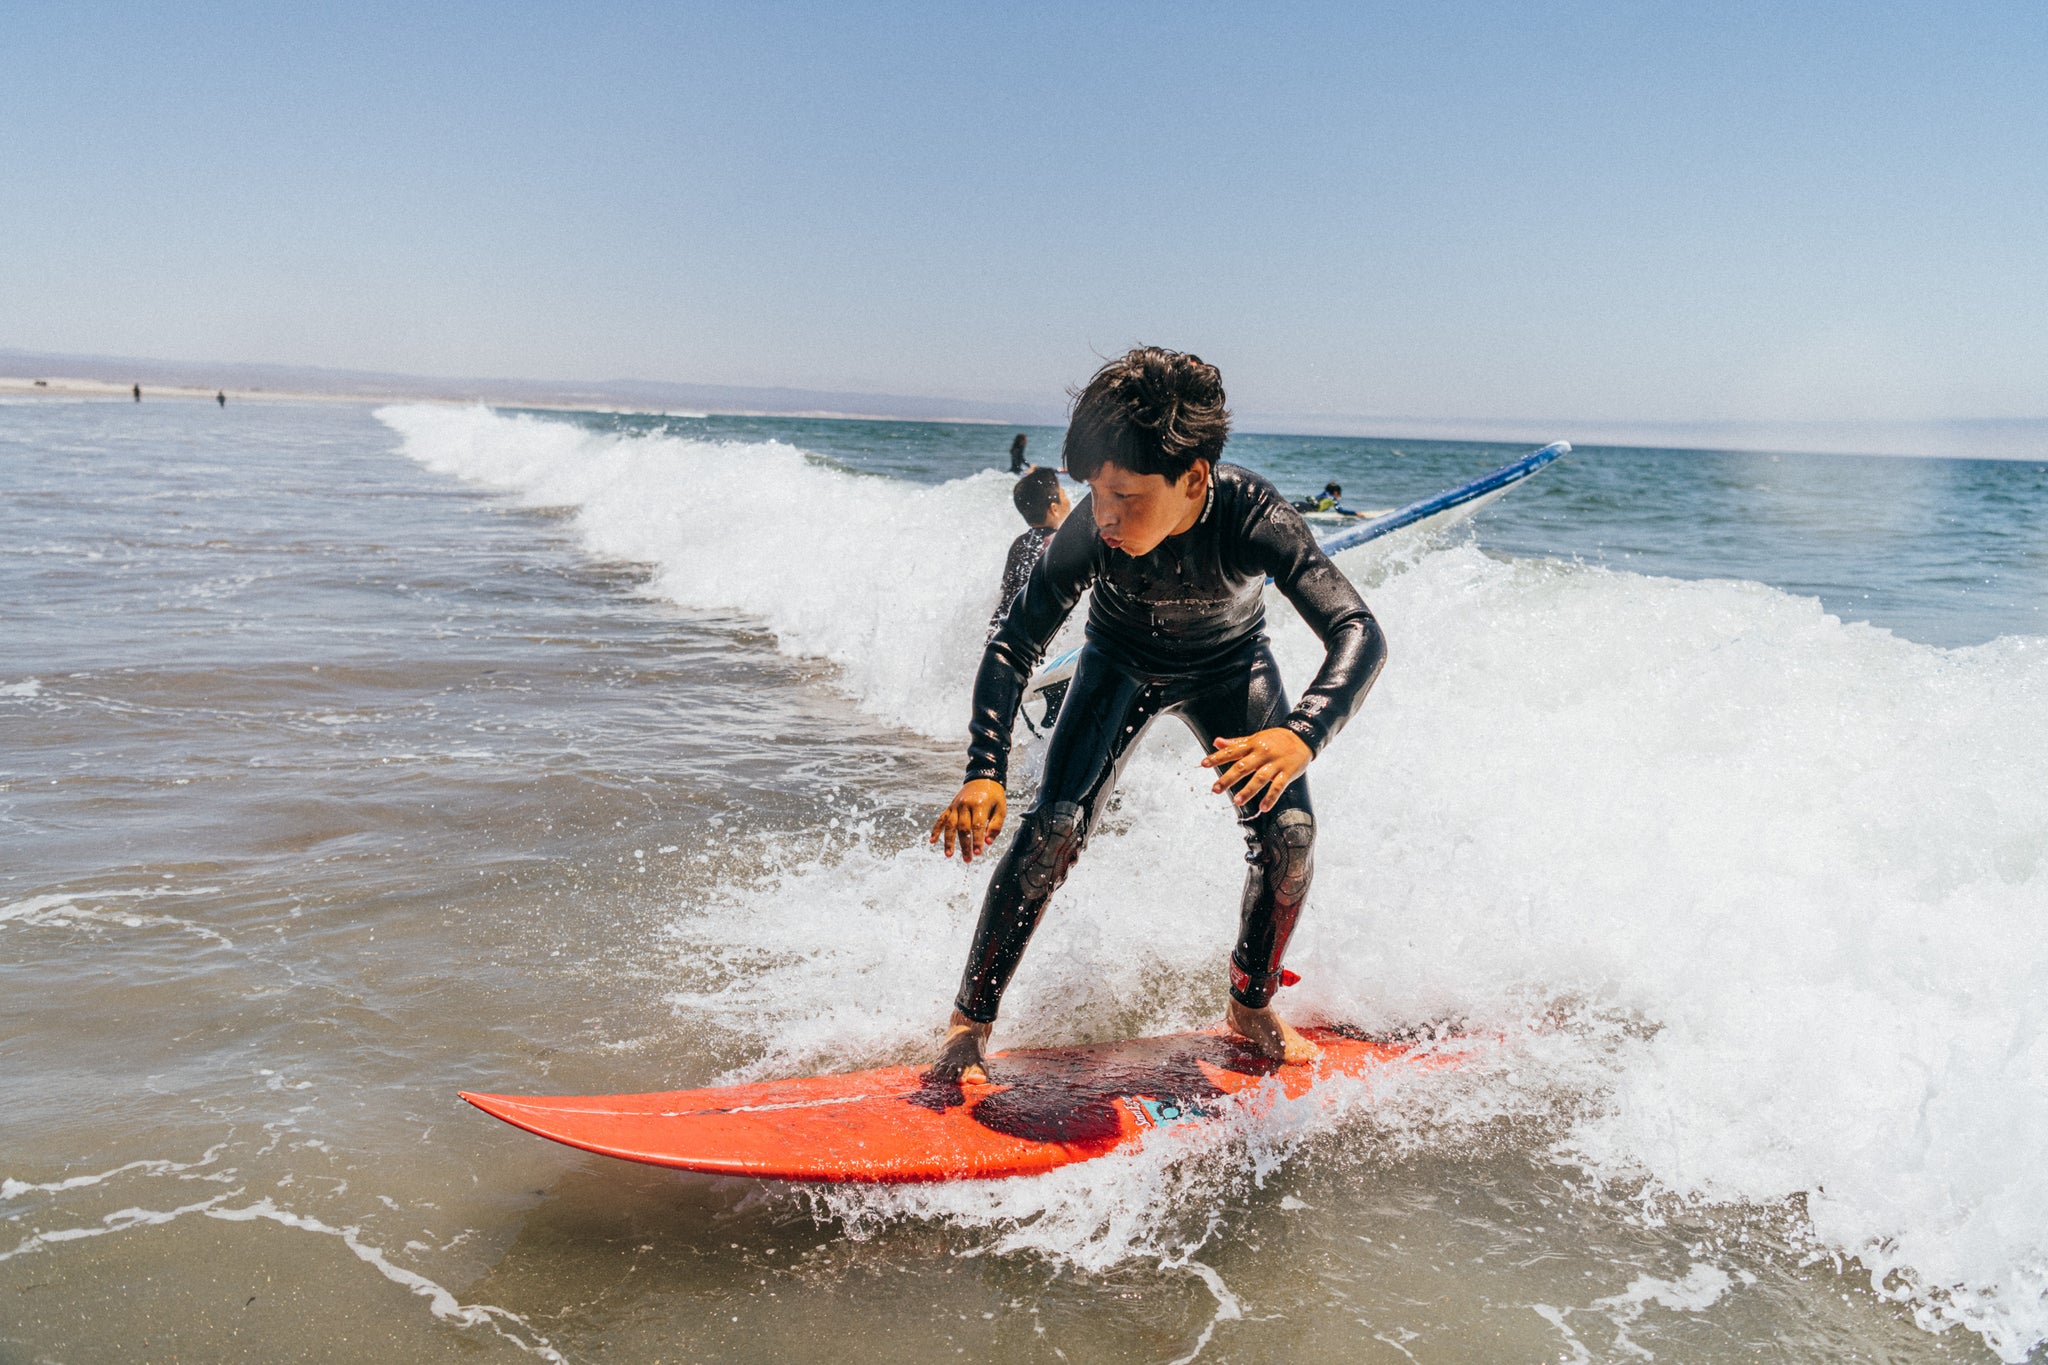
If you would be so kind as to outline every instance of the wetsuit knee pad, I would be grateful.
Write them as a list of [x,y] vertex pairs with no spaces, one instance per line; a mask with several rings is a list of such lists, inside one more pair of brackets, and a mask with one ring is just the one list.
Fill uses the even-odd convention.
[[1246,858],[1254,865],[1247,876],[1239,944],[1230,961],[1231,995],[1250,1008],[1265,1008],[1280,984],[1284,952],[1313,878],[1314,816],[1305,810],[1292,809],[1280,812],[1247,839],[1253,845]]
[[1276,895],[1297,903],[1305,896],[1313,871],[1313,849],[1315,838],[1315,822],[1312,814],[1305,810],[1292,809],[1279,812],[1259,838],[1266,879]]
[[1049,896],[1063,881],[1081,852],[1087,832],[1084,807],[1074,802],[1057,802],[1042,811],[1035,811],[1026,818],[1028,843],[1018,869],[1021,888],[1027,897],[1034,900]]

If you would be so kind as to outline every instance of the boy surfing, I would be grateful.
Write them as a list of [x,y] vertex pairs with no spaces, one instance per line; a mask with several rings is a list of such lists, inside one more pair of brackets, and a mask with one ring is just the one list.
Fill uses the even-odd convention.
[[[1290,1064],[1311,1060],[1316,1050],[1271,1009],[1286,947],[1311,884],[1315,827],[1304,771],[1360,704],[1385,661],[1385,637],[1357,591],[1321,551],[1301,516],[1263,477],[1220,461],[1230,426],[1220,374],[1195,355],[1139,347],[1098,370],[1077,399],[1064,446],[1066,470],[1091,489],[1050,540],[984,652],[975,682],[965,783],[936,821],[930,839],[969,862],[989,848],[1005,824],[1009,740],[1024,689],[1050,641],[1085,591],[1093,589],[1084,647],[1049,744],[1036,802],[992,875],[934,1078],[983,1082],[986,1045],[1002,996],[1050,899],[1077,859],[1138,738],[1157,715],[1177,714],[1207,751],[1202,764],[1234,803],[1249,850],[1238,941],[1230,957],[1227,1025],[1264,1056]],[[1298,703],[1290,707],[1264,629],[1263,593],[1268,576],[1313,629],[1327,651],[1322,666]]]

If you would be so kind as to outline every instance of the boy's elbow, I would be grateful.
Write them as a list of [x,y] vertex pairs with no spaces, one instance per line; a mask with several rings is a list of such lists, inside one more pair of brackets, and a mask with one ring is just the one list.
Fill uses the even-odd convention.
[[1357,661],[1356,670],[1366,688],[1370,687],[1384,668],[1388,655],[1388,646],[1384,631],[1369,609],[1362,609],[1352,624],[1356,634],[1353,650]]

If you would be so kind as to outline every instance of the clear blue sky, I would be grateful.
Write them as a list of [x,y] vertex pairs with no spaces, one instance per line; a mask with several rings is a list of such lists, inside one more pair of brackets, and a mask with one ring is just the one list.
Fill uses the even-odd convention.
[[1271,412],[1660,420],[2048,415],[2048,4],[2013,4],[663,5],[32,5],[15,0],[0,18],[0,347],[451,373],[770,384],[993,398],[1055,395],[1107,354],[1140,340],[1190,348],[1221,364],[1238,407]]

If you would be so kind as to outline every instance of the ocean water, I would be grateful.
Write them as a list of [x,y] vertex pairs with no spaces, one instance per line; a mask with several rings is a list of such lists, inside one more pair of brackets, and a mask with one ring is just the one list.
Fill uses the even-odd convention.
[[[966,691],[1008,538],[1007,430],[943,425],[355,407],[35,402],[0,407],[0,1359],[1245,1360],[2048,1360],[2048,464],[1583,449],[1443,541],[1394,538],[1340,558],[1388,627],[1393,661],[1362,713],[1313,770],[1323,837],[1287,1011],[1374,1026],[1457,1020],[1484,1042],[1458,1070],[1340,1089],[1033,1180],[885,1190],[761,1187],[580,1156],[468,1111],[458,1088],[555,1093],[655,1089],[920,1059],[943,1019],[986,874],[931,855],[921,836],[958,779]],[[1240,867],[1229,815],[1196,776],[1193,741],[1157,734],[1047,921],[1008,1000],[999,1047],[1203,1026],[1219,1015]],[[1357,506],[1405,502],[1503,463],[1515,447],[1244,436],[1232,456],[1304,491],[1337,476]],[[1314,669],[1316,642],[1276,603],[1275,648],[1294,679]]]

